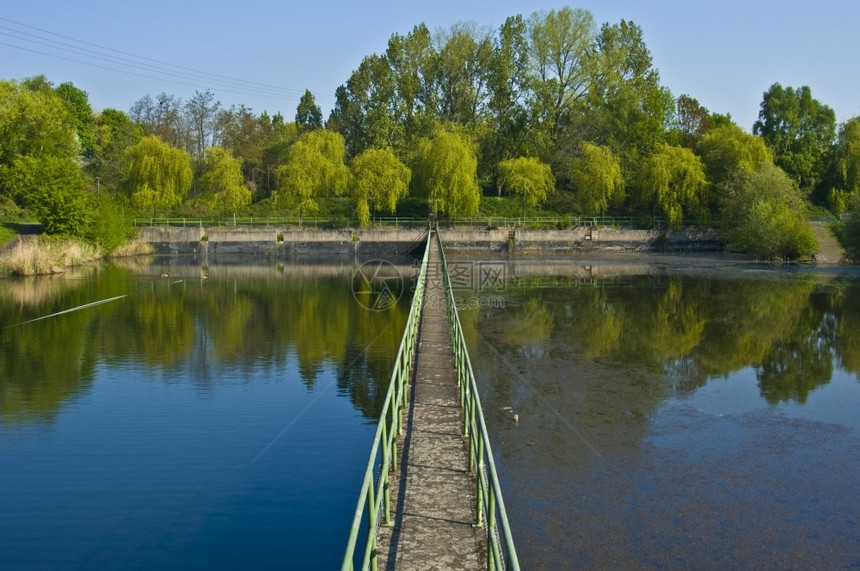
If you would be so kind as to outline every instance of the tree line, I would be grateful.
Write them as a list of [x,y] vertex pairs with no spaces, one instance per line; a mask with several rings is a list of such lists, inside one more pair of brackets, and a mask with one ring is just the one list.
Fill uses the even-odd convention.
[[[392,34],[384,53],[367,55],[335,94],[335,104],[326,120],[310,90],[301,98],[292,121],[239,105],[224,109],[211,91],[197,92],[187,102],[165,93],[139,98],[127,113],[110,108],[94,114],[86,93],[68,82],[54,88],[44,77],[0,82],[0,207],[8,213],[23,207],[42,220],[49,231],[79,235],[94,232],[93,222],[117,210],[204,216],[248,210],[310,216],[335,200],[364,225],[378,213],[394,213],[409,203],[435,215],[455,217],[476,214],[485,195],[514,197],[524,212],[551,201],[550,208],[580,215],[644,213],[663,218],[672,227],[690,223],[719,225],[730,248],[768,257],[793,257],[813,252],[816,243],[804,219],[804,206],[812,203],[839,214],[854,208],[860,185],[860,116],[837,126],[834,110],[814,98],[809,88],[772,85],[763,95],[758,120],[748,133],[728,116],[705,109],[692,95],[675,96],[662,84],[639,26],[627,20],[599,25],[588,10],[567,8],[509,17],[497,31],[465,22],[432,32],[422,23],[406,34]],[[104,233],[117,224],[102,223]]]

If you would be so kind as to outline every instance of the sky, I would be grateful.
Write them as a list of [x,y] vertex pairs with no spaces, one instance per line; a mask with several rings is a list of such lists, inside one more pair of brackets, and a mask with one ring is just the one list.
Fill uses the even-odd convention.
[[724,0],[720,2],[693,0],[582,0],[562,3],[549,0],[424,0],[370,0],[363,2],[340,0],[244,0],[240,2],[171,0],[124,2],[101,0],[7,0],[0,12],[0,79],[19,80],[41,74],[56,86],[67,81],[87,92],[94,111],[113,108],[128,112],[137,99],[164,92],[186,101],[197,91],[210,90],[224,108],[242,104],[256,112],[279,113],[293,121],[300,96],[309,89],[326,118],[332,108],[336,88],[346,82],[365,56],[383,53],[392,34],[405,35],[422,22],[432,31],[468,21],[496,32],[508,17],[569,7],[590,10],[598,24],[628,20],[640,25],[662,83],[676,96],[687,94],[711,111],[729,115],[748,132],[758,116],[763,93],[774,83],[794,87],[809,86],[814,98],[834,109],[839,123],[860,114],[860,35],[855,30],[860,18],[860,3],[855,0]]

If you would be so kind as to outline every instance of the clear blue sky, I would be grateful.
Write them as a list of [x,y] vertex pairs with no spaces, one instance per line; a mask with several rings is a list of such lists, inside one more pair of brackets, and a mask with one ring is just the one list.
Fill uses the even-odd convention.
[[794,87],[809,85],[815,98],[833,108],[840,122],[860,114],[860,3],[855,0],[782,1],[732,0],[701,2],[697,0],[584,0],[574,3],[527,0],[426,0],[419,3],[386,0],[363,2],[328,0],[306,1],[261,0],[192,2],[185,0],[149,0],[143,3],[100,0],[8,0],[0,12],[0,78],[17,80],[43,73],[54,85],[68,81],[87,92],[95,110],[111,107],[127,111],[138,98],[165,92],[186,100],[198,90],[210,89],[224,107],[242,103],[256,111],[278,112],[292,121],[300,95],[309,88],[327,117],[334,102],[334,92],[368,54],[383,52],[392,33],[406,34],[422,21],[433,31],[465,20],[496,30],[508,16],[568,7],[590,9],[598,24],[628,19],[640,25],[663,83],[676,96],[687,93],[713,112],[730,113],[737,123],[749,131],[757,116],[763,92],[775,82]]

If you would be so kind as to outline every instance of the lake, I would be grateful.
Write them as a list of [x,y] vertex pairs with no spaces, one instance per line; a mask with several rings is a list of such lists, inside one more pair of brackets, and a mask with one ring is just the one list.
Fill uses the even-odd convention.
[[352,293],[352,260],[324,264],[196,266],[165,259],[137,267],[101,266],[50,278],[0,281],[0,569],[202,569],[267,568],[320,569],[340,566],[373,434],[410,303],[408,294],[382,310],[367,310]]
[[578,262],[523,262],[508,265],[504,287],[462,289],[459,296],[467,310],[461,312],[521,564],[526,569],[631,568],[857,568],[860,564],[860,338],[860,281],[856,277],[792,268],[710,264],[700,259],[653,263],[667,258],[630,257]]
[[[745,265],[679,257],[615,256],[597,260],[452,260],[452,272],[522,568],[843,568],[860,566],[860,294],[858,277],[805,269]],[[381,265],[366,268],[349,259],[287,263],[241,260],[206,266],[179,258],[158,258],[98,266],[50,278],[0,281],[0,569],[216,569],[251,568],[326,569],[339,567],[376,423],[409,307],[410,280],[386,282],[392,290],[372,291],[356,275],[376,276]],[[411,260],[398,260],[383,269],[409,277],[415,268]]]

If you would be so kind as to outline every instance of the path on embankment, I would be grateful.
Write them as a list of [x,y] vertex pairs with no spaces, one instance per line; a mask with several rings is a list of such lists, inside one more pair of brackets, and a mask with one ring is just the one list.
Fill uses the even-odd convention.
[[420,326],[415,370],[407,416],[405,436],[400,443],[398,474],[392,477],[391,491],[394,527],[380,528],[378,550],[381,569],[418,571],[431,570],[484,570],[487,565],[486,536],[483,528],[475,528],[476,486],[474,475],[469,473],[467,440],[463,435],[463,419],[449,327],[437,243],[431,243],[424,305]]
[[819,249],[816,253],[816,262],[820,264],[839,264],[843,260],[844,252],[826,222],[817,221],[809,222],[819,243]]

